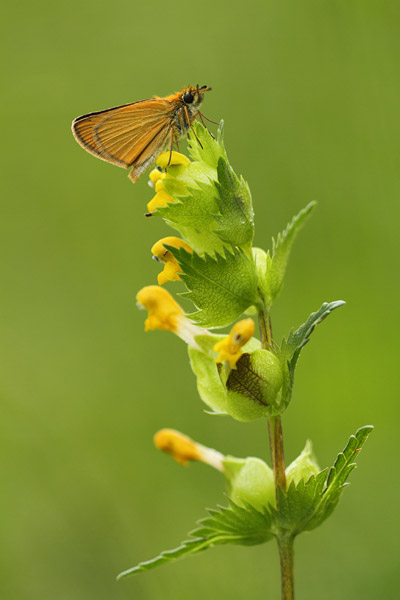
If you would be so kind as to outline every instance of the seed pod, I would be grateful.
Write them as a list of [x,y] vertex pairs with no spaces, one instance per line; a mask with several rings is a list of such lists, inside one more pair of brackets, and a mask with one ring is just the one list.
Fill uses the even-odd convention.
[[236,420],[248,422],[270,414],[282,384],[282,368],[279,360],[272,352],[261,349],[253,352],[244,354],[237,363],[237,368],[231,371],[226,383],[227,392],[227,410]]

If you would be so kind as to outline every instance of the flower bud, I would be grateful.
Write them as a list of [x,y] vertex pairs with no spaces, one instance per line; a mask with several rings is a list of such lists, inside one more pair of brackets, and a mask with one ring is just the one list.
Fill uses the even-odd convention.
[[236,369],[231,371],[226,382],[227,394],[227,410],[232,417],[239,421],[249,422],[270,414],[282,384],[282,368],[279,360],[272,352],[262,349],[249,353],[244,354],[237,363]]
[[297,485],[302,480],[306,481],[312,476],[318,474],[321,470],[313,453],[312,444],[310,440],[307,440],[305,447],[301,453],[286,469],[286,475],[287,485],[293,482]]
[[229,495],[234,502],[240,506],[244,506],[244,503],[248,503],[261,512],[269,504],[275,505],[275,494],[274,479],[272,469],[265,462],[258,458],[250,457],[242,459],[226,456],[223,461],[223,469],[227,480],[229,491]]

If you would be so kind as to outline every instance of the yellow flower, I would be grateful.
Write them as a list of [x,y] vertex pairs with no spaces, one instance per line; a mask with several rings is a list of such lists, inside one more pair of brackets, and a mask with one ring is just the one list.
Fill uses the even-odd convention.
[[184,311],[168,292],[163,288],[154,285],[142,288],[137,295],[137,301],[139,306],[148,310],[148,317],[145,322],[145,331],[160,329],[172,331],[192,347],[199,348],[195,341],[195,336],[200,335],[208,334],[208,331],[192,323],[185,315]]
[[159,285],[163,285],[166,281],[179,281],[180,279],[179,275],[181,269],[177,261],[170,251],[165,248],[165,244],[178,249],[182,247],[189,252],[192,253],[192,248],[184,241],[176,237],[170,236],[172,237],[166,237],[160,240],[155,244],[153,246],[151,250],[154,259],[164,263],[164,269],[158,276],[158,281]]
[[184,315],[184,311],[166,290],[157,286],[148,286],[141,289],[137,296],[137,300],[139,304],[148,310],[148,317],[145,322],[145,331],[159,329],[172,331],[176,333],[178,326],[179,318]]
[[174,203],[174,198],[167,193],[164,188],[163,184],[161,179],[156,182],[156,193],[152,200],[147,204],[147,208],[149,213],[153,212],[159,207],[163,207],[170,203]]
[[169,176],[164,172],[169,166],[184,165],[190,164],[190,160],[184,155],[174,151],[169,151],[160,155],[157,160],[156,163],[159,168],[152,170],[150,174],[150,180],[155,186],[156,193],[152,200],[148,203],[147,208],[150,213],[154,211],[158,207],[162,207],[174,202],[174,198],[166,192],[162,180]]
[[155,434],[154,438],[154,442],[157,448],[170,455],[179,463],[185,466],[191,461],[199,461],[208,464],[221,471],[223,470],[223,462],[224,456],[215,450],[204,446],[192,440],[192,439],[178,431],[170,429],[162,429]]
[[179,165],[185,165],[190,164],[190,160],[184,155],[178,152],[174,151],[168,151],[161,154],[157,159],[156,164],[163,169],[165,169],[170,166]]
[[230,368],[235,368],[237,362],[243,354],[241,347],[248,342],[254,333],[254,321],[249,318],[240,321],[234,325],[228,336],[216,344],[213,349],[215,352],[219,352],[219,355],[216,360],[217,364],[225,361],[229,362]]
[[191,461],[200,461],[222,472],[226,480],[230,497],[237,505],[245,507],[247,503],[252,505],[261,512],[270,504],[275,505],[275,491],[273,471],[265,462],[258,458],[252,457],[242,459],[224,455],[216,450],[202,445],[178,431],[170,429],[162,429],[155,434],[154,441],[156,447],[171,456],[180,464],[185,466]]

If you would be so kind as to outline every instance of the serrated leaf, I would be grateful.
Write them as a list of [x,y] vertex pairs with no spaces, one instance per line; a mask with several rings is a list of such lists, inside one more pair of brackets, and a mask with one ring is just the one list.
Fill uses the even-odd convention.
[[296,236],[316,204],[315,202],[310,202],[307,206],[298,213],[287,226],[285,230],[277,236],[277,240],[273,239],[272,257],[268,252],[266,271],[260,280],[259,285],[266,305],[269,309],[277,297],[281,289],[291,249]]
[[326,302],[322,304],[318,311],[311,313],[306,322],[301,325],[296,331],[292,330],[289,334],[287,338],[282,340],[280,351],[281,356],[285,356],[289,363],[291,371],[294,371],[302,348],[307,344],[316,326],[322,322],[332,311],[339,307],[345,305],[344,301],[339,300],[339,301]]
[[[216,231],[218,227],[213,216],[218,210],[214,186],[211,182],[192,181],[191,186],[187,187],[184,195],[173,196],[176,201],[165,206],[157,209],[157,213],[166,220],[169,225],[178,230],[187,243],[199,254],[207,253],[212,254],[223,251],[223,244]],[[173,195],[173,189],[175,181],[171,178],[163,181],[167,192]]]
[[356,434],[351,436],[345,449],[338,456],[333,466],[329,469],[325,469],[318,474],[310,477],[307,481],[302,480],[296,485],[293,481],[285,493],[279,487],[278,496],[278,509],[270,508],[275,534],[286,533],[293,535],[316,528],[331,514],[338,502],[343,488],[347,485],[346,481],[350,473],[356,466],[354,460],[364,444],[373,427],[366,426],[359,429]]
[[226,153],[223,142],[223,130],[224,122],[221,120],[216,137],[213,137],[206,127],[197,121],[193,123],[193,128],[196,135],[191,130],[189,133],[189,153],[192,160],[202,162],[216,170],[220,158],[222,157],[226,159]]
[[363,446],[367,438],[373,429],[373,426],[364,426],[357,430],[356,434],[351,436],[348,443],[345,448],[338,456],[334,464],[329,471],[327,478],[325,487],[321,494],[320,501],[306,527],[305,530],[310,530],[318,526],[332,513],[340,498],[343,488],[347,485],[346,481],[350,473],[356,466],[355,460]]
[[166,246],[177,260],[182,270],[180,276],[189,291],[181,295],[191,300],[199,310],[187,316],[197,323],[208,328],[223,327],[233,322],[250,306],[258,304],[257,283],[254,264],[241,249],[235,248],[230,251],[225,248],[225,256],[217,253],[214,258],[207,254],[202,258],[196,252],[190,253],[183,248],[178,249]]
[[313,515],[317,504],[318,504],[327,474],[327,468],[317,475],[309,478],[308,481],[301,480],[297,485],[293,482],[289,485],[288,491],[283,492],[281,488],[278,489],[278,499],[277,501],[279,509],[270,508],[273,524],[277,533],[282,532],[289,533],[295,535],[301,532],[304,524],[309,522]]
[[218,181],[214,183],[217,191],[217,202],[220,215],[215,215],[215,220],[218,225],[216,232],[222,241],[234,246],[245,247],[250,247],[254,236],[254,215],[250,191],[248,185],[242,178],[238,178],[226,160],[222,156],[218,162],[217,172],[218,174]]
[[194,554],[216,545],[227,544],[252,545],[263,543],[271,539],[271,520],[268,513],[261,513],[248,504],[243,508],[230,501],[228,507],[219,506],[215,509],[208,510],[210,516],[198,521],[198,527],[189,534],[190,538],[175,549],[163,552],[153,559],[142,562],[118,575],[118,579],[149,570],[167,562],[171,562],[180,558]]
[[284,372],[284,383],[282,387],[281,407],[286,407],[290,400],[293,388],[295,368],[302,349],[307,343],[316,326],[320,323],[335,309],[345,304],[345,301],[334,301],[329,303],[323,303],[319,310],[311,314],[305,323],[302,324],[296,331],[292,330],[287,337],[283,339],[280,348],[277,349],[277,354],[281,361]]

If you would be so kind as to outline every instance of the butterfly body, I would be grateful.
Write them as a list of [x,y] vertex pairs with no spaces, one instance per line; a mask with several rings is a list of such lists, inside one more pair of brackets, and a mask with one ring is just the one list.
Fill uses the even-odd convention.
[[172,149],[173,144],[186,134],[199,113],[200,106],[204,97],[204,92],[211,89],[206,86],[187,86],[180,91],[163,98],[157,97],[87,114],[75,119],[72,124],[72,131],[76,140],[85,150],[103,160],[124,168],[132,168],[129,177],[134,183],[152,165],[160,154],[168,148]]

